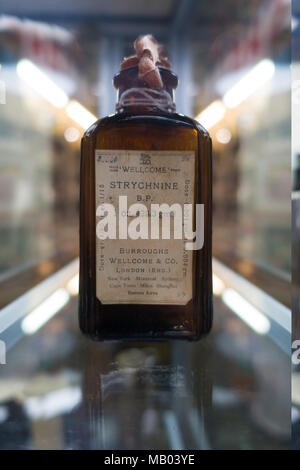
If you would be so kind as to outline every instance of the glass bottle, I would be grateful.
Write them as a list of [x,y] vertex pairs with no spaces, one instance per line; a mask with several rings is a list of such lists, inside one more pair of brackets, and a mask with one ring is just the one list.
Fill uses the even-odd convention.
[[[82,138],[80,208],[80,272],[79,321],[82,332],[95,340],[161,340],[176,339],[197,340],[209,332],[212,324],[212,275],[211,260],[212,164],[211,141],[209,134],[198,122],[175,112],[173,93],[178,81],[176,75],[167,68],[158,67],[163,85],[162,90],[154,90],[138,77],[138,67],[130,67],[119,72],[114,78],[114,85],[118,92],[117,113],[99,120],[87,130]],[[192,203],[194,229],[195,225],[196,204],[204,204],[204,243],[201,249],[185,251],[185,240],[163,239],[121,239],[117,229],[116,239],[102,240],[96,234],[99,217],[95,212],[100,203],[116,203],[119,195],[128,196],[128,206],[133,203],[143,203],[149,209],[150,203]],[[170,225],[174,221],[170,215]]]

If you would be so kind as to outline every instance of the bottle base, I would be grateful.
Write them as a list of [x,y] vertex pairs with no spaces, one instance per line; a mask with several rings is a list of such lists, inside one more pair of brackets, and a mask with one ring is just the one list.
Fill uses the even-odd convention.
[[123,333],[110,333],[106,332],[92,333],[80,328],[82,333],[88,338],[93,341],[100,342],[116,342],[120,341],[129,342],[163,342],[178,341],[195,342],[200,340],[206,337],[210,333],[211,327],[207,331],[200,333],[190,332],[179,331],[181,332],[157,332],[154,334],[142,334],[144,333],[138,334],[130,335]]

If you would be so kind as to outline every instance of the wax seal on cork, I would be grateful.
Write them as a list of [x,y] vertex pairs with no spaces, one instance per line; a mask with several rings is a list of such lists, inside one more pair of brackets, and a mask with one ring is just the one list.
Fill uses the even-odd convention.
[[143,80],[152,88],[161,89],[164,87],[158,67],[164,67],[170,69],[170,64],[167,58],[163,56],[163,49],[152,35],[145,35],[137,38],[134,43],[134,47],[137,54],[124,59],[121,64],[121,71],[130,67],[138,66],[138,77]]

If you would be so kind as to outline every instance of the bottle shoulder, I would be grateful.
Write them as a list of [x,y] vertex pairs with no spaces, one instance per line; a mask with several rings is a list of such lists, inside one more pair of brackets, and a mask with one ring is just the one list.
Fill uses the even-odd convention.
[[88,128],[84,133],[83,138],[88,138],[104,129],[117,126],[128,126],[141,124],[146,125],[144,124],[163,126],[184,127],[188,129],[196,130],[202,137],[210,139],[209,133],[194,119],[178,113],[158,113],[154,112],[152,113],[139,114],[137,113],[119,113],[101,118]]
[[187,116],[179,114],[176,115],[182,118],[181,119],[185,122],[189,124],[200,133],[205,137],[206,137],[209,139],[211,139],[209,132],[196,120]]

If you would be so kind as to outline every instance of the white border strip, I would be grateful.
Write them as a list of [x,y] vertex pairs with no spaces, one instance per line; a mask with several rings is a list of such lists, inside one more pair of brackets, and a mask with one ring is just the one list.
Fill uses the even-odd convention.
[[79,261],[78,258],[50,276],[46,279],[0,310],[0,333],[1,333],[22,317],[30,312],[57,289],[67,283],[79,270]]
[[226,287],[231,287],[233,288],[254,306],[268,317],[290,333],[291,331],[291,310],[285,306],[259,288],[229,268],[219,261],[213,258],[213,272],[225,283]]

